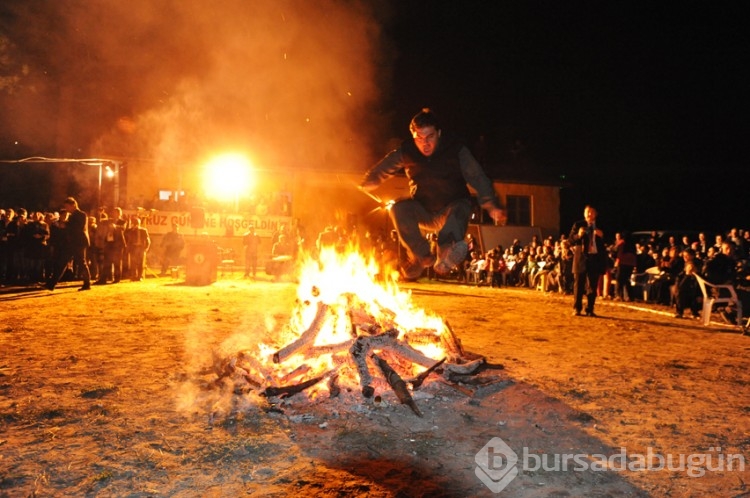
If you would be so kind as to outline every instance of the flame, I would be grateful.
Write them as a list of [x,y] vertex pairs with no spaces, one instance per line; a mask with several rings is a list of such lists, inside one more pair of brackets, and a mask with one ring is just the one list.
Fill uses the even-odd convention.
[[[355,368],[340,368],[349,355],[349,346],[358,335],[368,331],[354,328],[371,325],[375,334],[397,329],[399,340],[406,341],[410,346],[436,361],[446,356],[446,351],[440,344],[440,336],[447,328],[441,318],[414,305],[410,293],[400,289],[391,272],[380,266],[374,258],[363,255],[355,247],[342,251],[331,248],[322,248],[318,256],[303,255],[299,268],[298,304],[288,325],[281,330],[272,331],[275,344],[259,344],[259,353],[262,363],[272,370],[270,377],[278,383],[290,383],[337,371],[340,384],[353,385],[358,382]],[[282,347],[300,338],[304,332],[315,325],[317,333],[309,350],[296,352],[282,361],[275,362],[270,359]],[[411,343],[408,336],[417,332],[422,339]],[[414,364],[409,375],[415,375],[424,368]],[[318,323],[321,304],[325,306],[325,317]],[[312,393],[327,389],[323,386]]]

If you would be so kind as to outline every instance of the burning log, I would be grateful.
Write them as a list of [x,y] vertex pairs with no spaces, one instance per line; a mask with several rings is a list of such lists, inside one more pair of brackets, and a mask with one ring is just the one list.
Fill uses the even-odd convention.
[[477,372],[480,368],[484,366],[486,362],[484,358],[480,358],[478,359],[467,363],[461,364],[454,364],[452,363],[446,364],[445,373],[446,376],[458,374],[459,375],[464,375],[473,374]]
[[328,385],[330,397],[337,397],[340,393],[340,388],[338,385],[338,374],[334,373],[328,380]]
[[432,345],[441,342],[438,331],[435,329],[419,329],[412,331],[406,332],[402,339],[406,341],[410,344],[425,345]]
[[406,385],[402,378],[389,366],[387,362],[375,354],[373,353],[371,357],[380,369],[389,385],[390,385],[400,402],[409,406],[414,413],[419,417],[423,416],[410,394]]
[[350,333],[352,337],[352,338],[356,338],[358,336],[357,329],[353,315],[353,310],[352,312],[351,308],[347,310],[347,317],[349,321],[350,327]]
[[424,367],[428,367],[432,365],[435,360],[425,355],[405,342],[392,339],[391,341],[383,345],[382,347],[412,362]]
[[427,369],[412,379],[407,382],[412,385],[412,389],[418,389],[429,375],[438,368],[445,362],[447,358],[443,358],[432,366]]
[[359,331],[360,330],[370,336],[375,335],[379,335],[383,329],[378,324],[366,323],[360,323],[355,325]]
[[212,351],[213,361],[212,366],[197,372],[200,374],[214,373],[218,377],[212,382],[217,386],[221,384],[223,379],[237,376],[253,388],[258,388],[262,385],[262,381],[254,377],[250,371],[250,365],[246,365],[241,362],[249,360],[248,356],[241,352],[228,358],[221,359],[216,351]]
[[316,377],[295,385],[276,387],[268,387],[260,394],[266,397],[288,397],[298,393],[316,384],[325,378],[327,374]]
[[311,324],[305,332],[297,339],[277,352],[273,356],[273,362],[278,364],[299,350],[303,349],[311,345],[313,341],[321,329],[326,319],[329,306],[320,301],[317,304],[317,309],[316,314]]
[[311,356],[316,356],[328,354],[333,354],[350,349],[353,344],[355,340],[351,339],[340,343],[327,345],[318,346],[314,346],[308,350]]
[[363,395],[367,398],[371,397],[374,393],[374,389],[370,385],[372,382],[372,377],[370,374],[366,361],[366,356],[370,348],[370,344],[365,337],[360,337],[355,340],[350,349],[350,353],[355,363],[359,377]]
[[448,352],[451,358],[454,359],[462,358],[466,355],[460,341],[454,332],[447,320],[446,319],[443,333],[439,335],[443,346]]
[[369,347],[379,349],[386,349],[408,360],[413,363],[416,363],[424,367],[429,367],[434,363],[434,359],[428,357],[405,342],[398,340],[399,332],[397,329],[393,328],[384,333],[369,337],[361,337],[357,340],[367,341]]
[[[325,380],[331,397],[338,397],[341,392],[341,384],[348,387],[357,374],[362,394],[365,398],[372,398],[376,391],[391,388],[401,403],[407,405],[418,416],[423,417],[411,394],[411,389],[420,389],[432,373],[442,372],[444,384],[455,384],[488,367],[483,357],[465,352],[458,337],[447,322],[436,324],[430,316],[422,325],[404,327],[406,323],[412,323],[417,316],[403,316],[409,309],[389,309],[375,298],[366,298],[359,290],[322,298],[324,293],[312,285],[312,298],[304,301],[293,317],[291,328],[299,335],[287,345],[279,345],[269,359],[268,353],[240,353],[234,357],[220,361],[215,360],[213,369],[219,380],[230,378],[239,384],[257,386],[257,392],[266,397],[288,397],[303,391]],[[469,397],[472,391],[456,385],[450,386]],[[439,360],[421,351],[439,351]],[[303,332],[304,322],[314,310],[314,316]],[[299,365],[289,365],[291,357],[302,359]],[[413,377],[405,381],[401,375]]]
[[312,368],[306,364],[302,364],[290,372],[279,379],[279,382],[282,383],[287,382],[297,377],[307,374]]

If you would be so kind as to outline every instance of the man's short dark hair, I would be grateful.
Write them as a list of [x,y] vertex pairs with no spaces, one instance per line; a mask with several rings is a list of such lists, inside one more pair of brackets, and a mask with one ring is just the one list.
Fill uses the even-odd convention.
[[418,129],[433,126],[436,130],[440,130],[440,125],[438,120],[435,114],[428,108],[424,108],[413,117],[410,123],[410,131],[414,132]]

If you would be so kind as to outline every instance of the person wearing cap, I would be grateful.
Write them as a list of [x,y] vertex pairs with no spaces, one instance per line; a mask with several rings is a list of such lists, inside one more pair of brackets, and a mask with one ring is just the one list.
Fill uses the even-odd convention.
[[[505,224],[507,217],[499,201],[491,181],[468,149],[460,139],[448,133],[444,133],[435,114],[429,109],[425,108],[413,117],[410,124],[411,139],[403,141],[401,146],[387,155],[367,172],[359,188],[366,192],[371,192],[388,179],[404,171],[409,181],[410,197],[396,201],[390,209],[390,214],[401,244],[407,251],[408,261],[402,265],[401,274],[407,280],[414,280],[420,277],[424,269],[433,266],[437,274],[444,275],[464,261],[469,250],[465,238],[472,209],[469,185],[476,191],[479,205],[487,211],[496,224]],[[422,235],[421,229],[437,233],[437,255],[431,253],[429,241]]]

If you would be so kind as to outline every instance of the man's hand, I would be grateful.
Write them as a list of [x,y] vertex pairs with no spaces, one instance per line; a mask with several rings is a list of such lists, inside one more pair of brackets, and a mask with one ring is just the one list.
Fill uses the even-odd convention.
[[367,183],[363,183],[357,186],[358,190],[362,192],[379,204],[383,207],[385,207],[385,204],[381,198],[375,194],[370,192],[374,190],[378,187],[378,184]]
[[507,222],[507,216],[505,210],[493,207],[488,210],[489,215],[494,221],[496,226],[504,226]]

